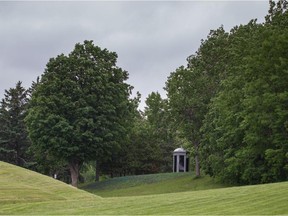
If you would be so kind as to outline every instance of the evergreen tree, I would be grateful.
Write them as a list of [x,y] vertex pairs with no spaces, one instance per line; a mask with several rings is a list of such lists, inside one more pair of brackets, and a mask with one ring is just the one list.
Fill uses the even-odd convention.
[[23,87],[21,81],[17,82],[17,83],[15,88],[10,88],[9,90],[5,90],[5,98],[1,100],[0,109],[0,160],[15,164],[19,166],[29,166],[29,156],[27,152],[30,144],[27,134],[26,128],[24,123],[24,119],[26,115],[26,109],[28,102],[28,96],[27,98],[28,91]]

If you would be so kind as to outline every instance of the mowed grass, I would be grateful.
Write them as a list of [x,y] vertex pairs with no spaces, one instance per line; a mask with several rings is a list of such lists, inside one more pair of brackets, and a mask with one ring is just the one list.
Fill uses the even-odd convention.
[[0,214],[15,214],[22,215],[26,214],[43,215],[47,214],[70,215],[165,215],[250,215],[288,215],[288,182],[251,186],[201,190],[195,191],[171,193],[152,195],[102,198],[84,191],[77,189],[48,177],[5,163],[0,162]]
[[[93,195],[77,189],[64,183],[54,179],[26,169],[2,162],[0,160],[0,204],[10,204],[38,202],[49,201],[63,201],[74,198],[85,199],[97,198],[98,197]],[[102,199],[99,196],[98,199]]]
[[151,195],[167,193],[171,193],[193,191],[211,189],[222,188],[226,187],[226,186],[217,182],[213,179],[207,176],[197,178],[191,173],[164,173],[162,174],[153,174],[147,175],[131,176],[119,177],[99,182],[95,182],[81,186],[81,190],[82,189],[102,197],[113,197],[134,196]]

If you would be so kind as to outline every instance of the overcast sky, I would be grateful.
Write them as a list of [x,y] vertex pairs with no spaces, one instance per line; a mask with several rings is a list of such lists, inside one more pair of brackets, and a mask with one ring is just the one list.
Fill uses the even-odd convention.
[[16,82],[20,80],[27,89],[35,79],[42,74],[49,59],[62,53],[67,54],[73,50],[75,44],[87,40],[93,40],[95,45],[105,48],[118,54],[118,66],[130,73],[128,83],[134,86],[135,91],[139,91],[142,95],[142,101],[141,108],[143,108],[145,99],[152,91],[158,91],[165,98],[165,92],[163,88],[169,74],[181,65],[186,65],[186,58],[198,49],[201,39],[205,39],[211,29],[216,29],[222,25],[226,31],[239,24],[246,24],[252,19],[258,18],[258,22],[263,22],[269,7],[268,1],[124,1],[54,2],[0,2],[0,99],[4,97],[4,90],[15,86]]

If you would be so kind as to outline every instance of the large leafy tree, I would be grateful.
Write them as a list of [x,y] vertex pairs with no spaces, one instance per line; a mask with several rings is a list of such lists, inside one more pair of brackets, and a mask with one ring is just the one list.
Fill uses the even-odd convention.
[[288,15],[286,9],[285,1],[280,1],[276,4],[270,1],[270,12],[264,24],[256,24],[255,19],[246,25],[234,28],[231,32],[229,53],[235,61],[226,63],[230,65],[227,78],[222,81],[221,89],[215,98],[214,98],[202,129],[205,134],[202,151],[206,155],[205,168],[212,176],[220,177],[223,181],[241,184],[251,184],[286,180],[288,175],[287,122],[288,113],[287,104],[287,57],[287,27]]
[[74,50],[68,55],[61,54],[55,58],[51,58],[46,67],[45,71],[35,89],[32,95],[29,113],[26,119],[30,137],[34,147],[44,154],[54,155],[53,157],[67,162],[69,166],[73,186],[77,186],[79,174],[79,170],[84,161],[108,158],[119,145],[119,141],[125,134],[125,117],[127,110],[131,88],[125,81],[128,79],[128,73],[117,66],[117,54],[106,49],[102,49],[94,45],[92,41],[84,41],[84,44],[76,44]]
[[200,176],[200,171],[199,148],[202,135],[200,129],[203,123],[204,117],[208,110],[208,106],[212,97],[215,95],[218,89],[221,78],[225,76],[226,71],[226,67],[225,63],[228,57],[225,51],[228,45],[228,34],[224,31],[223,27],[221,27],[215,31],[211,31],[206,40],[203,40],[200,47],[196,53],[188,58],[188,63],[187,67],[182,66],[170,75],[166,84],[166,90],[168,94],[168,99],[171,113],[178,125],[178,128],[184,136],[190,142],[193,147],[193,152],[195,159],[195,168],[196,176]]
[[15,88],[10,88],[9,90],[5,90],[5,98],[1,101],[0,108],[0,159],[7,162],[15,164],[19,166],[28,166],[29,161],[28,148],[30,144],[29,140],[27,136],[27,131],[24,123],[24,119],[26,114],[26,110],[28,102],[28,91],[23,87],[21,81],[17,82],[17,83]]

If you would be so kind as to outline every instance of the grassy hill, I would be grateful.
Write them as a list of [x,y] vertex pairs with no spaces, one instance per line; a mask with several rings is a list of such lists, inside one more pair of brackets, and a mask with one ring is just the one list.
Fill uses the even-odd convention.
[[48,177],[2,162],[0,162],[0,214],[33,214],[42,215],[46,214],[71,215],[83,215],[87,214],[100,215],[145,215],[168,215],[199,214],[214,215],[218,214],[233,215],[288,215],[288,182],[251,186],[201,190],[197,191],[171,193],[163,194],[140,196],[115,197],[103,198],[75,188]]
[[196,178],[190,173],[165,173],[163,174],[155,174],[135,176],[131,176],[119,177],[89,184],[81,186],[81,188],[87,191],[102,197],[113,197],[132,196],[151,195],[167,193],[172,193],[203,190],[209,189],[224,188],[225,186],[215,181],[211,177],[205,176],[200,178]]
[[76,198],[83,199],[87,199],[96,198],[98,197],[93,195],[77,189],[62,182],[34,172],[30,171],[26,169],[2,162],[0,162],[0,204],[10,204],[38,202],[49,201],[63,201]]

